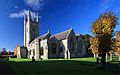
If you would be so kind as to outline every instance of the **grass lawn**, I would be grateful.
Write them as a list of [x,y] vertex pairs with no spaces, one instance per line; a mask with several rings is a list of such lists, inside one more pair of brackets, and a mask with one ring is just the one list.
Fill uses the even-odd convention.
[[102,70],[98,67],[101,65],[95,63],[95,59],[93,58],[75,58],[73,59],[68,59],[70,60],[64,59],[55,59],[43,60],[41,61],[39,60],[35,62],[31,62],[31,59],[10,59],[10,61],[6,63],[13,69],[13,72],[14,70],[16,74],[112,74],[108,71]]

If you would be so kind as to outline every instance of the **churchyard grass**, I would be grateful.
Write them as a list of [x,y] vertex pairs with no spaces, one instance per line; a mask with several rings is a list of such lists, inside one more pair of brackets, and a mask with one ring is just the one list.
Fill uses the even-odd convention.
[[103,70],[99,68],[100,66],[100,64],[95,63],[95,59],[91,57],[87,58],[81,58],[65,59],[57,59],[41,60],[37,60],[36,62],[32,62],[31,59],[22,59],[10,58],[8,62],[7,63],[16,74],[111,74],[111,72],[107,70]]
[[21,62],[25,62],[23,61],[27,62],[25,61],[31,61],[31,59],[20,59],[14,58],[10,58],[9,61]]

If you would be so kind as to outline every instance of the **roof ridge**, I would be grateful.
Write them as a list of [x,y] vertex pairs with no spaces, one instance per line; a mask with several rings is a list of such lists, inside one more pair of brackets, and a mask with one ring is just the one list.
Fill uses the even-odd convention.
[[40,35],[39,37],[49,34],[47,33]]
[[48,33],[46,33],[38,37],[37,38],[45,37]]
[[70,30],[74,30],[71,28],[69,29],[64,31],[53,35],[51,36],[55,36],[63,33]]

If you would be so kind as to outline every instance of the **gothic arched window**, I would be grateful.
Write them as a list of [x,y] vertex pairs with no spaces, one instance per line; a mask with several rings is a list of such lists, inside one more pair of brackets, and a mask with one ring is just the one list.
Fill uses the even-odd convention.
[[31,49],[29,52],[29,55],[31,55]]
[[33,55],[35,55],[35,50],[33,48]]
[[42,50],[44,50],[42,46],[40,49],[40,55],[44,55],[44,51]]

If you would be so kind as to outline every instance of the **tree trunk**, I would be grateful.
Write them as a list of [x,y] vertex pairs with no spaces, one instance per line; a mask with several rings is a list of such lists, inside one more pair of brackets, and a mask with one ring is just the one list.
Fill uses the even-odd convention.
[[94,57],[95,59],[96,57],[95,53],[94,55],[93,53]]
[[110,54],[110,61],[112,61],[112,54]]
[[98,54],[94,54],[94,58],[98,58]]
[[105,69],[106,61],[106,53],[102,53],[102,57],[101,62],[103,69]]
[[96,54],[96,58],[98,58],[98,54]]
[[119,61],[120,63],[120,53],[118,56]]
[[108,56],[106,52],[106,61],[108,57]]

